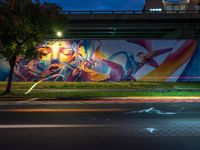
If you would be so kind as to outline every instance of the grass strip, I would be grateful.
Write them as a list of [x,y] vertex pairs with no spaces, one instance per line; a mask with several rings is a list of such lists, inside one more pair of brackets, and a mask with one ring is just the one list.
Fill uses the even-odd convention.
[[186,91],[188,92],[183,91],[177,92],[178,91],[164,92],[126,92],[105,92],[107,91],[101,92],[92,92],[94,91],[88,92],[58,92],[60,93],[54,92],[33,92],[27,95],[25,95],[23,90],[21,91],[17,91],[19,92],[13,91],[14,92],[10,95],[2,96],[0,98],[13,97],[20,97],[24,98],[25,97],[30,98],[34,97],[41,98],[77,98],[91,98],[110,97],[124,97],[149,96],[153,96],[151,97],[158,96],[200,96],[200,92],[196,92]]
[[[128,88],[131,89],[149,89],[147,88],[154,89],[169,89],[194,88],[200,88],[200,83],[196,82],[190,82],[184,83],[186,82],[153,82],[42,82],[35,87],[35,89],[91,89],[113,89],[111,88],[120,89]],[[28,89],[36,82],[13,82],[12,87],[12,89]],[[6,88],[6,82],[0,82],[0,90],[2,90]]]

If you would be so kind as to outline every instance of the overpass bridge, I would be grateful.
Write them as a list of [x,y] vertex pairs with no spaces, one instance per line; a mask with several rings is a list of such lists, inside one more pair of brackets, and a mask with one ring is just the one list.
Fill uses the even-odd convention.
[[83,39],[88,38],[86,39],[94,38],[96,39],[101,38],[105,39],[116,38],[114,39],[121,38],[141,38],[146,39],[150,38],[157,39],[196,39],[200,38],[200,11],[184,11],[160,12],[138,11],[128,10],[126,11],[64,11],[63,13],[65,14],[67,19],[64,38],[79,38]]

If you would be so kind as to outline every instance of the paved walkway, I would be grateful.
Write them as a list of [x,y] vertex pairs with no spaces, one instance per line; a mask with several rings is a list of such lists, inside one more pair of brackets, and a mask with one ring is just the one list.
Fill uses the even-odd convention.
[[0,101],[3,102],[9,102],[28,103],[50,103],[73,103],[200,103],[200,96],[198,97],[176,97],[169,97],[165,96],[161,97],[147,96],[142,96],[140,97],[109,97],[91,98],[79,99],[61,98],[63,99],[55,98],[11,98],[13,97],[7,98],[1,98]]

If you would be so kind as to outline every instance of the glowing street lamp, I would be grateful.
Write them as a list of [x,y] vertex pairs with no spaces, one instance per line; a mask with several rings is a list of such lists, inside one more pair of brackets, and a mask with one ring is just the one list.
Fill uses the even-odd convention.
[[58,31],[57,34],[58,37],[60,38],[62,36],[62,32]]

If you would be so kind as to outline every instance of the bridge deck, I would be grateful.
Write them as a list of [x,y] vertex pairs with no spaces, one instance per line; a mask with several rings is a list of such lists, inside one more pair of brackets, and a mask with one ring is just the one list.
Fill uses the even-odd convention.
[[144,12],[146,13],[131,11],[68,11],[70,12],[65,12],[67,20],[66,26],[65,37],[63,38],[88,38],[86,39],[95,38],[160,38],[175,39],[179,38],[183,39],[192,38],[200,38],[200,15],[199,11],[191,11],[188,13],[177,12],[173,13],[163,13],[165,12],[156,13]]

